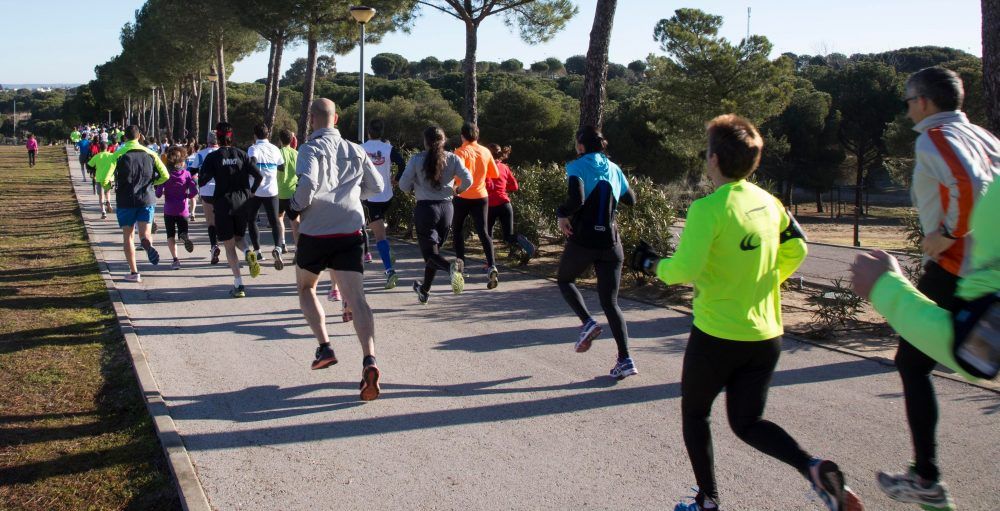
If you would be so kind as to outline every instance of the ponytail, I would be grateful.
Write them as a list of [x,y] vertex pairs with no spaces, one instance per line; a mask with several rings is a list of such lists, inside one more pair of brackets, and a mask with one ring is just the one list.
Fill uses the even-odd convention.
[[439,188],[441,184],[442,173],[446,163],[446,154],[444,149],[445,137],[443,130],[435,126],[430,126],[424,132],[424,139],[427,150],[426,156],[423,163],[423,171],[427,180],[433,183],[435,187]]

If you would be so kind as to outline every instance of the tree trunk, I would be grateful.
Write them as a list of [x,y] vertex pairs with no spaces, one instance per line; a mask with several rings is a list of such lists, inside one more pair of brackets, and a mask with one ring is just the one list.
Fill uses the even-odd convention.
[[478,123],[477,73],[476,68],[477,38],[478,22],[474,21],[466,21],[466,51],[464,63],[465,83],[465,121],[474,123]]
[[617,0],[598,0],[588,48],[583,95],[581,99],[580,126],[593,126],[601,130],[603,122],[604,105],[606,98],[606,88],[609,44]]
[[161,85],[158,90],[160,95],[160,104],[159,111],[163,112],[163,119],[165,123],[161,121],[161,125],[165,124],[168,136],[172,136],[173,131],[172,112],[172,102],[168,104],[165,92],[165,88]]
[[1000,0],[982,0],[982,16],[983,76],[986,99],[986,111],[989,127],[994,135],[1000,136]]
[[264,121],[268,128],[272,128],[275,120],[277,106],[280,90],[280,74],[283,51],[285,41],[284,37],[276,41],[276,47],[275,52],[271,96],[269,104]]
[[856,247],[861,247],[859,230],[860,220],[862,209],[862,187],[864,180],[864,175],[865,159],[863,153],[858,155],[857,162],[856,188],[855,199],[854,224],[854,234],[853,245]]
[[145,98],[143,97],[141,102],[137,116],[138,120],[137,125],[141,128],[146,126],[145,117],[146,104],[145,103]]
[[310,30],[307,45],[308,49],[307,54],[306,73],[303,85],[303,96],[301,106],[301,110],[297,128],[299,140],[306,141],[308,134],[307,132],[310,126],[310,109],[314,96],[315,83],[318,54],[317,48],[318,42],[311,28]]
[[217,109],[218,115],[218,122],[228,122],[228,115],[226,87],[226,71],[225,64],[223,38],[220,36],[217,47],[217,62],[218,84],[218,105]]
[[194,94],[193,117],[192,129],[194,137],[196,141],[200,139],[200,108],[202,93],[202,87],[201,72],[199,71],[192,84]]
[[182,139],[185,143],[189,133],[190,133],[188,119],[189,121],[189,116],[190,92],[182,79],[180,83],[180,100],[179,109],[180,117],[178,130],[175,134],[176,138]]
[[822,190],[817,187],[815,191],[816,193],[816,199],[817,213],[823,213],[824,209],[822,195]]
[[264,111],[266,116],[270,108],[270,102],[272,95],[272,88],[274,85],[273,75],[274,77],[274,61],[276,49],[276,45],[274,41],[270,41],[269,56],[267,71],[267,76],[265,82]]

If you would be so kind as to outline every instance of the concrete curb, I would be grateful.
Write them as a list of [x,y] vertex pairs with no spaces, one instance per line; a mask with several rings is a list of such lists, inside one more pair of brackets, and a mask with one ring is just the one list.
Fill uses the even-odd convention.
[[[840,353],[872,361],[885,366],[895,367],[894,361],[883,356],[877,355],[871,355],[841,347],[828,345],[807,339],[794,333],[787,333],[783,336],[797,342]],[[1000,394],[1000,388],[976,382],[971,382],[960,376],[940,371],[935,369],[932,374],[939,377],[968,385],[995,393]],[[688,308],[669,305],[664,306],[651,301],[633,297],[622,297],[624,299],[657,307],[661,307],[690,316],[694,314]],[[555,282],[554,278],[541,276],[517,267],[512,267],[497,263],[507,271],[511,271],[538,278]],[[803,285],[826,290],[837,290],[834,286],[803,277]],[[416,246],[415,242],[395,236],[390,236],[395,241]]]
[[[120,331],[125,338],[134,371],[145,403],[175,481],[179,499],[185,511],[211,511],[211,507],[202,487],[182,439],[171,417],[147,362],[140,340],[133,327],[127,310],[115,285],[101,247],[89,242],[95,238],[90,221],[83,219],[89,244],[98,263],[100,273],[108,292],[109,298],[114,310]],[[73,156],[72,146],[65,146],[67,158],[68,176],[71,181],[75,178],[74,167],[78,165]],[[83,205],[78,202],[82,218]]]

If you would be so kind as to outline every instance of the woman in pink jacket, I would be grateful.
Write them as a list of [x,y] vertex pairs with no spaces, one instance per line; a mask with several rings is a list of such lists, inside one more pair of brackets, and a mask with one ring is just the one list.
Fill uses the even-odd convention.
[[36,163],[36,157],[38,149],[38,144],[37,140],[33,134],[29,134],[26,143],[27,152],[28,152],[29,167],[34,167]]

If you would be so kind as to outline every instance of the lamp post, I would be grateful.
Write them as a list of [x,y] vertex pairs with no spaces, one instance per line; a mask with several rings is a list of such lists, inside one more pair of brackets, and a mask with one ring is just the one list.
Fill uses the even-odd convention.
[[212,132],[214,128],[213,129],[212,123],[213,111],[215,107],[215,101],[214,97],[215,89],[215,85],[219,78],[214,66],[210,69],[210,73],[207,77],[207,79],[210,83],[210,99],[208,120],[206,134],[206,145],[208,142],[208,134]]
[[108,124],[109,128],[111,124],[111,114],[112,110],[111,109],[107,109],[108,117]]
[[364,143],[365,121],[365,77],[364,54],[365,25],[377,13],[375,8],[364,6],[351,6],[350,9],[351,16],[360,24],[360,68],[359,72],[360,80],[360,90],[358,126],[359,143]]

